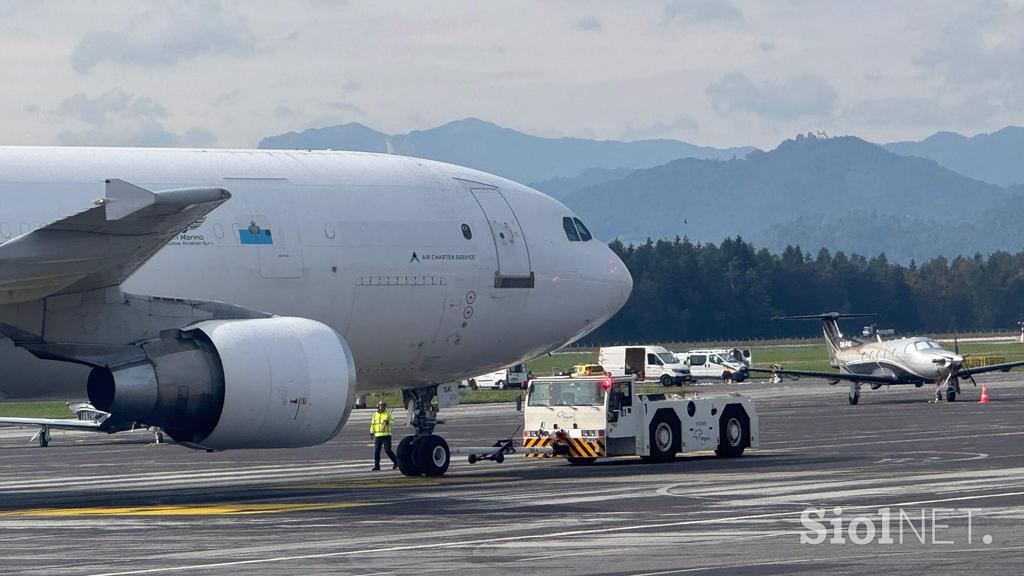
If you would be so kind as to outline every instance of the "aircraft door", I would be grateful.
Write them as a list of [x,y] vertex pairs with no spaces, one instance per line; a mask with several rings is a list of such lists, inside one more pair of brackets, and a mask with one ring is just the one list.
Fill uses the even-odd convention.
[[302,278],[304,266],[302,246],[294,213],[288,208],[292,205],[290,185],[287,181],[253,181],[239,178],[229,180],[227,187],[245,188],[249,213],[236,215],[233,230],[234,237],[243,245],[251,245],[258,254],[260,276],[264,278]]
[[497,255],[498,269],[495,274],[495,288],[534,288],[534,277],[531,266],[529,253],[525,237],[514,212],[498,189],[488,188],[473,188],[471,192],[483,211],[491,230]]
[[606,436],[606,448],[608,455],[635,454],[638,423],[640,415],[636,407],[632,405],[632,391],[630,382],[616,382],[607,393],[607,415],[608,420]]

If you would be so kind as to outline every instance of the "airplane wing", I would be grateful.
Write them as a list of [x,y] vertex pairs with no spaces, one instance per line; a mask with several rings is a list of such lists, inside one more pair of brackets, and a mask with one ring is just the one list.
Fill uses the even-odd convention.
[[11,417],[0,417],[0,425],[25,426],[43,426],[53,429],[78,430],[87,430],[108,432],[103,428],[101,423],[93,420],[63,419],[29,418]]
[[906,382],[897,378],[878,375],[873,375],[855,374],[843,372],[809,371],[785,370],[781,369],[777,370],[758,368],[750,368],[748,372],[769,373],[774,373],[787,376],[806,377],[821,378],[829,380],[840,380],[886,384],[901,384]]
[[27,302],[53,295],[85,291],[118,285],[182,230],[230,198],[226,190],[215,188],[180,189],[152,192],[120,180],[107,180],[105,196],[94,201],[95,206],[0,244],[0,304]]
[[960,377],[966,377],[978,374],[997,371],[1008,371],[1013,368],[1020,366],[1024,366],[1024,361],[1013,361],[1015,362],[1010,362],[965,369],[961,369],[956,373]]

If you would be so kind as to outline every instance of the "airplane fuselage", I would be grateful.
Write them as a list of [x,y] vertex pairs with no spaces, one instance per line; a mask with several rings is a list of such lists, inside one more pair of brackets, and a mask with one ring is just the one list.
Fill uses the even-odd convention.
[[953,366],[963,363],[963,358],[953,352],[945,350],[932,339],[925,337],[912,337],[885,341],[860,343],[850,340],[840,341],[836,355],[837,367],[848,373],[882,376],[890,376],[909,383],[928,382],[937,382],[947,378]]
[[[629,295],[632,280],[621,261],[601,241],[569,241],[562,220],[573,215],[563,204],[522,185],[478,171],[430,161],[395,156],[337,152],[163,150],[151,149],[0,148],[0,243],[93,205],[103,194],[105,179],[118,178],[153,191],[190,187],[223,187],[233,198],[178,235],[124,284],[126,292],[180,298],[215,300],[273,314],[311,318],[331,326],[346,339],[354,355],[359,390],[406,387],[443,382],[491,370],[553,350],[589,332],[617,311]],[[0,397],[82,397],[82,367],[38,360],[6,341],[0,343]],[[92,319],[81,317],[86,330]]]

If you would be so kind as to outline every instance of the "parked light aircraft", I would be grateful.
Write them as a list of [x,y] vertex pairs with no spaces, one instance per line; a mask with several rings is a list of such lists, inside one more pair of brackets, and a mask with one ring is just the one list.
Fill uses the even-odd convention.
[[913,337],[885,340],[872,329],[867,338],[845,337],[838,327],[839,319],[872,317],[876,314],[843,314],[832,312],[819,315],[777,317],[776,320],[820,320],[830,363],[838,372],[787,370],[783,369],[751,369],[751,371],[766,372],[797,378],[803,376],[824,378],[834,385],[841,380],[849,381],[849,404],[858,404],[862,383],[868,383],[873,391],[885,385],[911,384],[920,387],[926,384],[935,384],[935,399],[940,400],[944,391],[946,400],[952,402],[961,394],[960,378],[968,378],[974,381],[973,375],[996,371],[1005,371],[1024,365],[1024,361],[1020,361],[968,368],[964,368],[964,357],[959,354],[958,344],[953,352],[946,350],[929,337]]
[[406,475],[442,475],[451,461],[446,441],[434,433],[436,385],[490,371],[551,351],[593,330],[618,310],[629,296],[633,282],[622,262],[564,205],[523,185],[471,169],[407,157],[348,152],[20,147],[0,147],[0,331],[0,398],[82,397],[119,419],[161,428],[177,442],[206,450],[308,446],[330,440],[347,421],[356,392],[401,389],[409,403],[415,432],[398,445],[399,466]]
[[[94,432],[110,434],[144,427],[132,422],[123,420],[113,416],[109,413],[97,409],[87,402],[68,402],[68,408],[76,417],[69,418],[0,417],[0,425],[21,426],[30,426],[39,428],[38,432],[32,437],[32,441],[38,441],[39,447],[45,447],[49,445],[52,430],[68,430]],[[154,439],[156,443],[160,443],[164,440],[162,432],[158,428],[154,432]]]

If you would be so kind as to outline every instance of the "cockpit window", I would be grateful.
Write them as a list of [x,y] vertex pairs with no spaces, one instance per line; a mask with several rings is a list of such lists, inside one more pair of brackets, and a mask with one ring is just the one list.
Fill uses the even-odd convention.
[[570,241],[580,241],[580,236],[573,222],[572,218],[568,217],[563,217],[563,227],[567,236]]
[[581,220],[577,218],[573,218],[573,220],[579,233],[579,235],[582,241],[590,241],[593,237],[591,233],[587,227],[583,224]]

